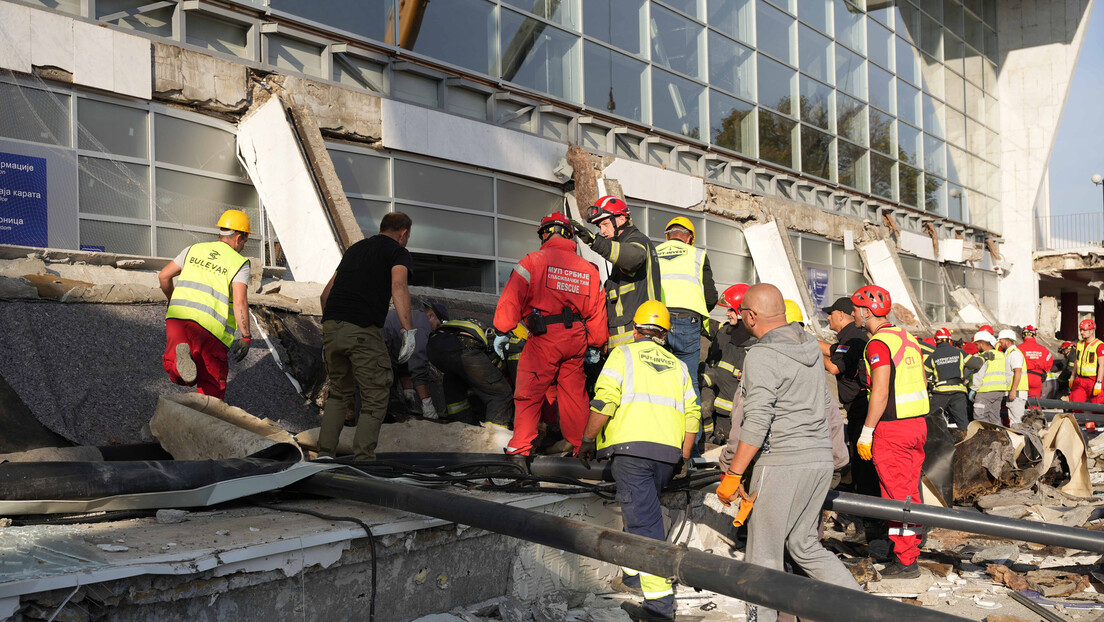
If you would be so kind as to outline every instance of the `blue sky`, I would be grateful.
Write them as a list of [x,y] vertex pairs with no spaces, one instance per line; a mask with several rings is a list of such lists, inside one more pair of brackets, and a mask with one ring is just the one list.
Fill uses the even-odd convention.
[[1101,77],[1104,70],[1104,13],[1096,2],[1069,96],[1050,161],[1051,214],[1099,213],[1104,207],[1101,187],[1092,185],[1090,179],[1093,174],[1104,174],[1104,81]]

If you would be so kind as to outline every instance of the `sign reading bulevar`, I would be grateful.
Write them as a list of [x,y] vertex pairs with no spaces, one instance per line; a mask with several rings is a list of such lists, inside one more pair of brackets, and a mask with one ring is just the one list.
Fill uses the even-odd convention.
[[0,152],[0,243],[44,247],[48,245],[47,161],[43,158],[31,157]]

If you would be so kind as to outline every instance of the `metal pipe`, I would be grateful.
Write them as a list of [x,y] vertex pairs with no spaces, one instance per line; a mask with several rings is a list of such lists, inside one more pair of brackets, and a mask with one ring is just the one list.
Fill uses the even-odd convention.
[[[1072,413],[1081,421],[1085,421],[1089,420],[1099,423],[1104,423],[1104,417],[1092,418],[1090,414],[1104,414],[1104,405],[1100,404],[1070,402],[1068,401],[1051,399],[1029,398],[1027,402],[1029,406],[1037,406],[1042,409],[1051,409],[1065,411],[1079,410],[1084,412],[1078,413]],[[1082,419],[1082,415],[1090,415],[1089,418]]]
[[674,578],[684,585],[707,590],[796,615],[808,620],[931,621],[963,620],[958,617],[881,598],[861,592],[651,539],[559,517],[452,493],[366,478],[322,472],[289,487],[297,491],[369,503],[383,507],[412,512],[478,528],[635,569],[655,575]]
[[836,512],[884,520],[889,520],[957,530],[971,533],[1005,538],[1092,552],[1104,553],[1104,532],[1080,528],[1047,524],[980,513],[884,499],[858,494],[829,491],[823,508]]

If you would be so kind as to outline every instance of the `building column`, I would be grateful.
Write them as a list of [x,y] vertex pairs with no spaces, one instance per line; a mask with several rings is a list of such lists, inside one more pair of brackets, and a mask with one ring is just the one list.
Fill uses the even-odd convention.
[[1073,341],[1077,341],[1078,329],[1078,292],[1062,291],[1060,300],[1061,314],[1060,330],[1063,339]]

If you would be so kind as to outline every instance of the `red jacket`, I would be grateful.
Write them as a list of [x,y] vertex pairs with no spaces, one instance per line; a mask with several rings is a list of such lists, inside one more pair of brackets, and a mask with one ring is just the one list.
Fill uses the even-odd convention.
[[1041,385],[1052,368],[1053,362],[1053,355],[1047,348],[1037,343],[1036,338],[1028,337],[1018,347],[1026,359],[1026,371],[1028,375],[1029,393],[1035,397],[1041,389]]
[[608,341],[608,332],[605,298],[600,276],[595,266],[577,255],[576,242],[554,235],[536,251],[528,254],[517,264],[510,276],[497,305],[494,320],[495,329],[503,333],[512,329],[535,309],[546,315],[559,315],[566,305],[583,318],[586,326],[588,346],[600,348]]

